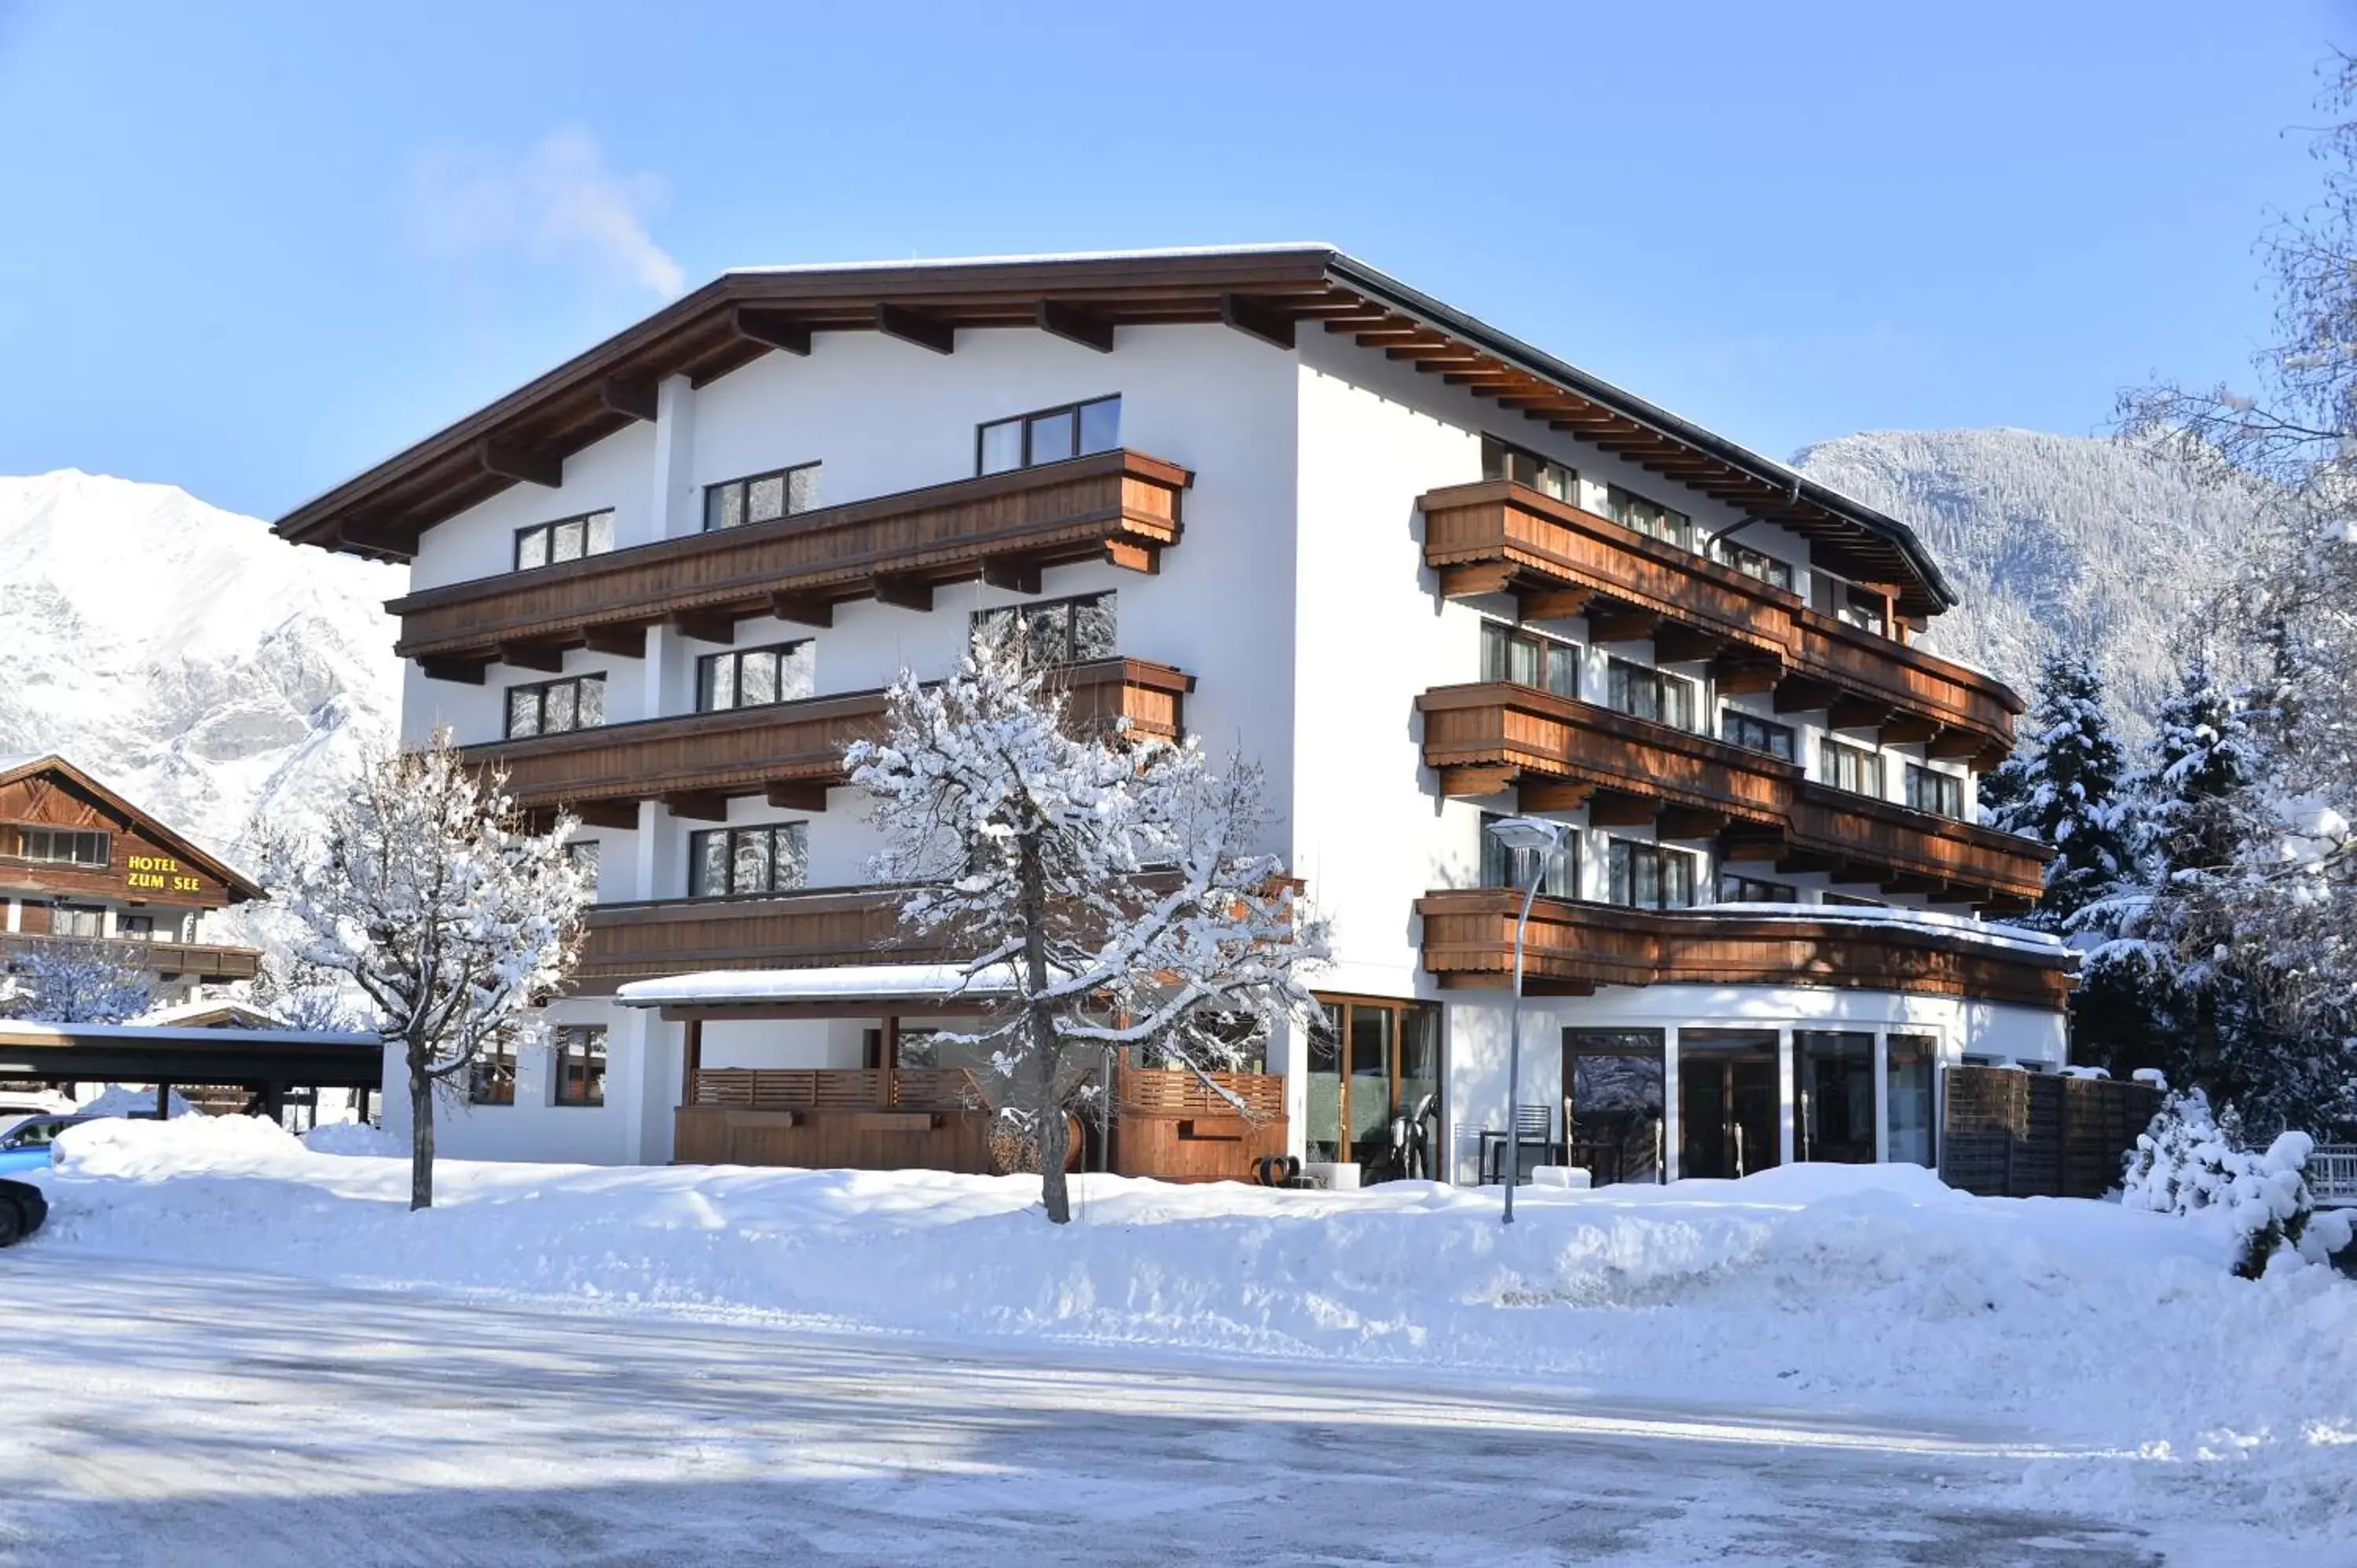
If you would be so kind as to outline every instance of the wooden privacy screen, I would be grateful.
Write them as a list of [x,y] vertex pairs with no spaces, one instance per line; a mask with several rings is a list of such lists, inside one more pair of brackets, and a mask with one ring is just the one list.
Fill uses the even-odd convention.
[[2162,1093],[2146,1083],[2031,1073],[2009,1068],[1956,1067],[1945,1070],[1940,1175],[1948,1184],[1982,1196],[2100,1197],[2121,1183],[2125,1157],[2160,1107]]

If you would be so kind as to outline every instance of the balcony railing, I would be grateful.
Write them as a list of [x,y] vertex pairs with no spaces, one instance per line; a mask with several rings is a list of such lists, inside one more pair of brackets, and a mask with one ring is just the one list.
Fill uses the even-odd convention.
[[989,1110],[990,1101],[975,1074],[968,1069],[899,1068],[844,1069],[698,1069],[688,1073],[683,1105],[769,1112],[816,1110],[956,1112]]
[[786,968],[947,961],[957,956],[944,945],[916,940],[902,930],[898,917],[901,888],[869,886],[808,889],[782,895],[603,903],[588,911],[587,949],[572,983],[576,993],[601,995],[630,981],[708,970]]
[[[501,762],[509,770],[509,789],[526,809],[696,796],[725,798],[780,790],[807,792],[844,782],[843,749],[854,740],[880,738],[888,695],[879,689],[766,705],[672,716],[471,746],[461,754],[477,766]],[[1052,677],[1070,695],[1069,717],[1083,725],[1107,725],[1125,717],[1136,735],[1173,739],[1184,730],[1184,698],[1194,680],[1180,671],[1141,660],[1116,658],[1070,667]]]
[[1524,810],[1587,809],[1598,825],[1649,823],[1672,839],[1721,837],[1728,859],[1777,859],[1790,867],[2002,907],[2036,900],[2048,852],[2031,841],[1813,782],[1798,764],[1523,685],[1485,682],[1437,688],[1420,696],[1426,763],[1437,770],[1447,796],[1480,796],[1515,787]]
[[1874,729],[1891,743],[1922,742],[1933,755],[1992,767],[2011,748],[2013,716],[2024,710],[2021,697],[1996,679],[1817,611],[1795,595],[1700,555],[1662,542],[1528,488],[1500,480],[1434,489],[1418,501],[1426,519],[1426,558],[1450,597],[1513,591],[1537,618],[1588,614],[1592,622],[1619,623],[1630,638],[1655,637],[1682,660],[1711,659],[1726,690],[1774,691],[1780,712],[1831,708],[1842,727]]
[[[1923,924],[1748,913],[1739,905],[1681,911],[1652,911],[1541,897],[1533,908],[1525,950],[1526,990],[1582,994],[1598,986],[1666,983],[1802,985],[1964,996],[2060,1010],[2066,1003],[2071,982],[2069,952],[2002,944]],[[1423,925],[1424,968],[1449,988],[1511,985],[1520,894],[1511,889],[1461,889],[1431,892],[1416,905]]]
[[208,983],[224,983],[256,978],[262,955],[256,948],[143,939],[97,939],[24,933],[0,934],[0,954],[68,950],[94,947],[166,979],[191,977]]
[[499,660],[546,669],[568,648],[587,646],[626,656],[642,652],[646,629],[670,620],[726,641],[735,619],[773,614],[807,624],[828,625],[834,603],[868,596],[922,609],[938,585],[981,577],[1036,591],[1041,567],[1096,558],[1148,573],[1180,533],[1179,499],[1192,477],[1178,466],[1130,451],[1114,452],[802,512],[773,521],[651,542],[546,567],[458,583],[411,594],[387,606],[403,622],[397,651],[442,677],[479,682],[485,664]]

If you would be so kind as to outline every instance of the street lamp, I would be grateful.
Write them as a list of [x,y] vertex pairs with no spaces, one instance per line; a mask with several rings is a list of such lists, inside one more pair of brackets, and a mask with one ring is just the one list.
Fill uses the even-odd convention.
[[1569,828],[1561,822],[1526,816],[1501,819],[1489,824],[1489,832],[1517,856],[1529,852],[1533,868],[1516,927],[1513,987],[1513,1008],[1510,1036],[1508,1119],[1509,1162],[1506,1176],[1502,1224],[1513,1223],[1513,1195],[1519,1178],[1520,1120],[1517,1114],[1523,982],[1524,945],[1528,919],[1538,891],[1555,858],[1561,854]]

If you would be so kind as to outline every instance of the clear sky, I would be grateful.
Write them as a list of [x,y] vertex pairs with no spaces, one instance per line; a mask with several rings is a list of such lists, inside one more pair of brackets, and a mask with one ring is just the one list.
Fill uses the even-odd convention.
[[2357,15],[2314,0],[1982,0],[1976,4],[1395,4],[795,5],[220,4],[0,1],[0,473],[71,467],[181,484],[212,502],[269,517],[522,381],[714,274],[737,264],[1289,240],[1329,240],[1409,283],[1771,455],[1862,428],[2013,424],[2083,435],[2105,427],[2118,387],[2162,371],[2197,381],[2236,376],[2268,324],[2251,245],[2268,211],[2308,202],[2317,66],[2334,43],[2357,44]]

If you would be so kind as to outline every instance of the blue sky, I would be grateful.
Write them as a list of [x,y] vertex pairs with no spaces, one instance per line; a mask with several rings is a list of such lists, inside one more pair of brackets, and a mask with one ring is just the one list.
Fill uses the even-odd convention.
[[270,516],[493,397],[731,264],[1305,239],[1329,240],[1432,294],[1774,455],[1859,428],[2012,424],[2084,435],[2104,427],[2118,387],[2162,371],[2197,381],[2237,376],[2268,324],[2251,244],[2268,211],[2308,202],[2316,65],[2357,17],[2311,0],[2235,7],[2168,0],[1988,0],[1968,7],[1871,4],[1184,5],[622,5],[0,4],[0,473],[71,467],[181,484],[214,503]]

